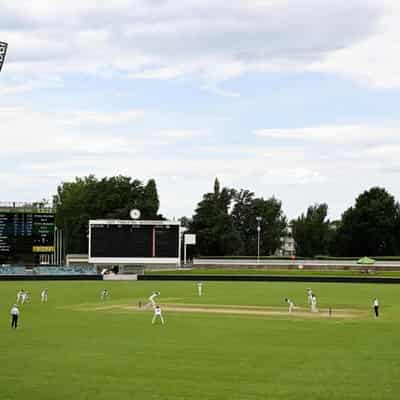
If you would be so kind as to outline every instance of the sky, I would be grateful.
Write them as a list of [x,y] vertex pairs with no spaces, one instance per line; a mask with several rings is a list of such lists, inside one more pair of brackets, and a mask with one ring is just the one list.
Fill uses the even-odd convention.
[[34,201],[53,197],[59,184],[94,173],[98,178],[122,174],[144,181],[155,178],[160,199],[160,213],[169,218],[191,217],[203,194],[212,190],[215,177],[226,187],[251,190],[258,197],[280,199],[287,218],[296,218],[314,203],[328,203],[330,219],[339,218],[360,193],[374,186],[384,187],[400,201],[400,114],[400,3],[396,0],[187,0],[67,0],[0,0],[0,40],[9,43],[8,52],[0,77],[0,201]]

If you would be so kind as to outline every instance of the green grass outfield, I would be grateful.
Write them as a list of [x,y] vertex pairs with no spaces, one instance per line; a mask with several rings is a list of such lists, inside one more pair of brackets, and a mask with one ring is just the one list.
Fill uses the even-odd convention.
[[[400,391],[400,286],[363,284],[311,284],[319,300],[320,317],[288,315],[283,300],[287,295],[299,306],[305,306],[307,283],[258,282],[204,282],[204,297],[198,297],[195,282],[0,282],[0,399],[55,400],[95,399],[188,400],[323,399],[398,400]],[[240,306],[281,309],[283,315],[226,314],[168,311],[168,304],[207,308],[236,308]],[[151,325],[152,311],[135,309],[139,300],[145,300],[153,290],[161,290],[159,302],[164,308],[165,325]],[[31,292],[33,302],[21,307],[20,327],[15,331],[10,328],[9,310],[14,302],[17,290],[22,287]],[[374,295],[381,301],[381,318],[374,321],[371,305]],[[43,286],[49,289],[49,304],[40,304],[40,290]],[[111,299],[104,302],[99,301],[100,290],[104,287],[110,288]],[[339,318],[339,309],[350,310],[355,317]],[[333,307],[333,318],[327,317],[326,307]]]

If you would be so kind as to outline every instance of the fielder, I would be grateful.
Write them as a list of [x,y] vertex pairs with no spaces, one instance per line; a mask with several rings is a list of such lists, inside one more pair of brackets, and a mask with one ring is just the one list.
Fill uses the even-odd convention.
[[45,288],[41,291],[41,302],[43,303],[47,303],[48,297],[48,290],[49,289]]
[[202,290],[203,286],[202,282],[198,282],[197,284],[198,294],[201,298],[202,295]]
[[285,301],[288,305],[288,312],[291,313],[295,308],[293,301],[289,300],[291,299],[285,298]]
[[159,318],[161,321],[162,325],[164,324],[164,320],[162,314],[161,309],[159,305],[156,305],[154,308],[154,312],[152,320],[152,324],[154,324],[155,323],[157,318]]
[[316,294],[312,294],[311,303],[311,312],[318,312],[317,305],[317,299],[315,295]]
[[22,289],[18,291],[17,294],[17,298],[16,300],[18,305],[21,301],[22,303],[22,296],[24,292],[25,294],[24,289]]
[[307,293],[307,304],[310,306],[312,302],[312,299],[313,293],[311,288],[308,288],[306,289]]
[[104,288],[101,292],[101,300],[106,300],[110,295],[108,289]]
[[25,304],[25,303],[29,302],[30,298],[29,293],[25,291],[24,290],[21,296],[21,304]]

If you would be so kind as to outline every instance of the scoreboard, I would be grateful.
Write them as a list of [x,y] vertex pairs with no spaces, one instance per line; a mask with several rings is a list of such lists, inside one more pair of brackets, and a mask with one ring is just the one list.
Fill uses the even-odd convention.
[[46,212],[29,211],[16,209],[4,209],[0,210],[0,263],[20,263],[37,264],[37,254],[50,253],[54,253],[54,240],[55,218],[54,213]]
[[164,221],[115,220],[91,220],[89,223],[89,262],[96,263],[116,264],[151,263],[168,263],[179,264],[180,256],[180,222]]

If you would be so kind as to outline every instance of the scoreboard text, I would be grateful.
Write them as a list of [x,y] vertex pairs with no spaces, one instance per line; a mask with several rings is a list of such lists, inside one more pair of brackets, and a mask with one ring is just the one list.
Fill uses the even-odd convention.
[[54,237],[55,221],[54,214],[16,211],[0,211],[0,259],[2,263],[21,262],[33,262],[34,253],[52,253],[54,250]]

